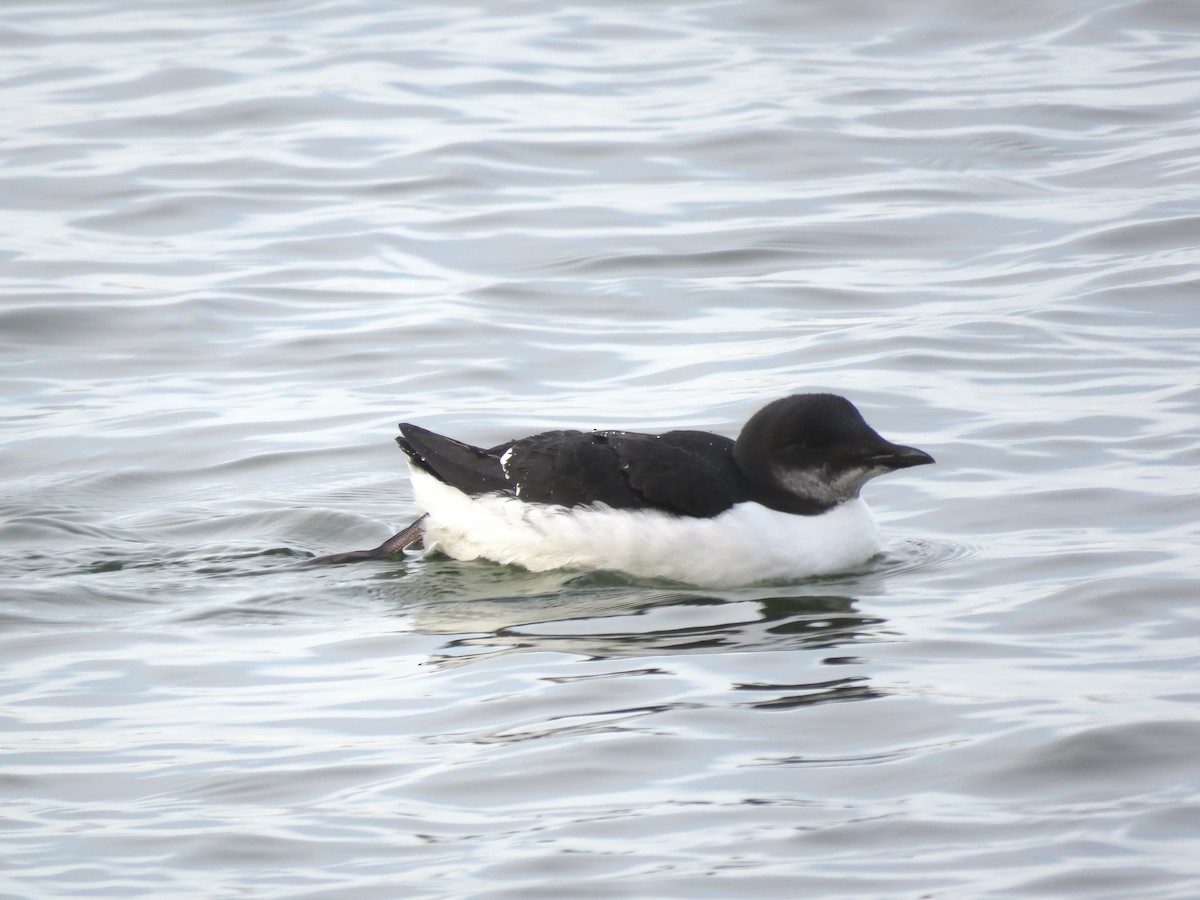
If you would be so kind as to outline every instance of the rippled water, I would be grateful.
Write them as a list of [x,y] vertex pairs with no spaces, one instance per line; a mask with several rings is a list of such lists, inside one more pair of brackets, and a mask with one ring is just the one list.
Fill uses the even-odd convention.
[[[11,1],[0,19],[1,378],[5,397],[0,465],[0,762],[5,896],[102,896],[1191,897],[1200,894],[1200,618],[1198,603],[1200,260],[1200,8],[1185,2],[749,2],[557,4]],[[591,573],[543,574],[431,558],[304,571],[292,564],[313,554],[374,544],[415,514],[393,433],[400,418],[485,444],[549,426],[736,429],[764,401],[802,389],[844,392],[884,434],[932,451],[940,464],[874,482],[867,492],[889,536],[886,555],[858,573],[793,585],[710,592]]]

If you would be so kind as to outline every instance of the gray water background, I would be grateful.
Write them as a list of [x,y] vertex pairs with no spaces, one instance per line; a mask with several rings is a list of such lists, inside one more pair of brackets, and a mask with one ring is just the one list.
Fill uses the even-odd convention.
[[[1200,629],[1197,596],[1200,435],[1200,5],[1162,0],[607,3],[8,1],[0,12],[0,374],[4,400],[0,455],[0,890],[5,897],[1194,897],[1200,894]],[[844,578],[722,591],[432,559],[297,571],[307,555],[375,544],[415,515],[394,434],[401,418],[483,444],[550,427],[709,428],[730,434],[764,401],[804,389],[845,393],[886,436],[930,450],[939,464],[881,479],[866,491],[888,535],[885,555]]]

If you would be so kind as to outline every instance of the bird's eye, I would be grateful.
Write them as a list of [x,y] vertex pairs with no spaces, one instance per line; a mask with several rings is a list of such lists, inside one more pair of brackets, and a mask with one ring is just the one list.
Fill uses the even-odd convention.
[[816,438],[809,438],[804,440],[795,442],[791,446],[795,449],[801,449],[810,452],[820,451],[826,448],[827,442],[821,440]]

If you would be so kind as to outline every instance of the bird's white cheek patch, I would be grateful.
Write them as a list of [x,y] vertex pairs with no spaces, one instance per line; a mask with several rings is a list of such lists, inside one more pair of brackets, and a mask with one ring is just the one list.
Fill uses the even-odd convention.
[[874,467],[845,469],[835,472],[828,467],[822,467],[816,470],[799,470],[777,469],[775,475],[777,480],[788,492],[811,498],[823,504],[839,503],[856,498],[867,481],[888,471],[887,467]]

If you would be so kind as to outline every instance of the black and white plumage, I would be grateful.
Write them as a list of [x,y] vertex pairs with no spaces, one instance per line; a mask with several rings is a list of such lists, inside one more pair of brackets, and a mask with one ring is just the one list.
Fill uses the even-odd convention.
[[606,569],[715,587],[839,572],[866,561],[880,549],[878,529],[859,492],[868,479],[892,470],[934,462],[924,451],[891,443],[872,430],[849,400],[831,394],[800,394],[769,403],[746,423],[737,440],[701,431],[674,431],[659,435],[612,431],[549,431],[483,450],[405,422],[397,441],[409,460],[416,504],[426,515],[380,548],[323,558],[330,563],[385,555],[416,541],[458,559],[484,558],[537,571],[559,568]]

